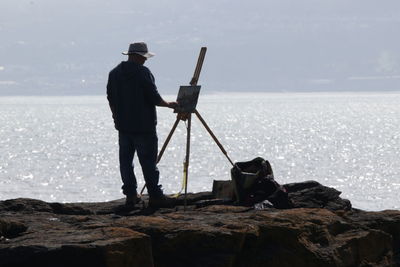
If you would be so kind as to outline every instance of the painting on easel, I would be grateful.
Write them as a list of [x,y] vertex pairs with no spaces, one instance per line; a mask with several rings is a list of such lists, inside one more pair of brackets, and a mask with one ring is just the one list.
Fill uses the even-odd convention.
[[174,113],[190,113],[194,112],[197,104],[201,86],[197,85],[195,86],[180,86],[179,93],[178,91],[177,101],[179,105],[174,111]]

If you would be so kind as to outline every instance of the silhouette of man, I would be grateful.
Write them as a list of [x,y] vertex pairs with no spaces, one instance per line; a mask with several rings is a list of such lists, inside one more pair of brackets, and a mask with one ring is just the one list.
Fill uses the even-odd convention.
[[166,102],[160,95],[157,90],[153,76],[149,69],[143,65],[148,58],[155,55],[149,51],[145,42],[137,42],[129,45],[129,50],[122,53],[128,56],[128,60],[120,63],[110,72],[107,85],[107,97],[112,114],[115,126],[119,133],[119,154],[120,172],[123,184],[122,188],[123,192],[126,196],[126,206],[133,206],[140,200],[137,194],[137,181],[134,173],[133,160],[135,152],[137,152],[149,195],[149,205],[154,207],[171,206],[172,200],[164,195],[159,182],[159,172],[156,166],[158,147],[158,141],[156,131],[157,118],[156,111],[156,106],[175,108],[178,106],[177,102]]

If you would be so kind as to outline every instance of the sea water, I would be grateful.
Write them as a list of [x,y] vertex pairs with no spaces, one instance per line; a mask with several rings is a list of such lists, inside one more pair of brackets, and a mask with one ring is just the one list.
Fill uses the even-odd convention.
[[[280,184],[313,180],[340,190],[343,198],[349,199],[354,207],[369,210],[400,209],[400,93],[219,93],[200,96],[198,110],[226,150],[233,161],[247,161],[259,156],[269,160],[274,170],[275,178]],[[61,202],[103,201],[121,198],[121,182],[118,165],[118,143],[109,108],[105,96],[78,96],[74,97],[0,97],[0,200],[24,197]],[[213,180],[229,180],[231,165],[197,118],[193,115],[192,126],[188,191],[195,192],[211,190]],[[166,193],[175,193],[181,190],[183,161],[185,156],[186,134],[186,123],[180,122],[159,165],[161,176],[160,180]],[[158,135],[160,148],[171,129],[176,117],[169,108],[158,108]],[[143,185],[143,179],[139,163],[136,157],[134,163],[140,189]],[[173,100],[175,96],[164,96],[168,100]]]

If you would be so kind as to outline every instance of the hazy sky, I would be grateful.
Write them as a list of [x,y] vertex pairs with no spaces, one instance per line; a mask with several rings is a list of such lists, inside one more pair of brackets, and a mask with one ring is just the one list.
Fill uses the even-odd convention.
[[148,1],[122,0],[0,0],[0,94],[48,95],[57,94],[104,94],[108,72],[121,61],[127,59],[121,54],[132,41],[147,41],[150,50],[158,54],[146,63],[155,75],[157,84],[161,93],[176,93],[179,86],[189,83],[200,48],[207,45],[208,50],[200,80],[203,93],[217,91],[256,91],[353,90],[400,90],[400,0],[245,0],[170,0]]

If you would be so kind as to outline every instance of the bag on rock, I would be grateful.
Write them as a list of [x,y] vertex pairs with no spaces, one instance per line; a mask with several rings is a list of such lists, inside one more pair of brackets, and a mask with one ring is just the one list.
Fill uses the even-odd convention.
[[258,157],[250,161],[242,162],[237,162],[231,170],[231,177],[233,182],[236,199],[239,204],[247,206],[251,206],[262,201],[267,200],[272,203],[275,208],[285,209],[291,207],[291,203],[288,198],[288,194],[285,189],[274,180],[273,172],[270,163],[266,160],[260,157]]

